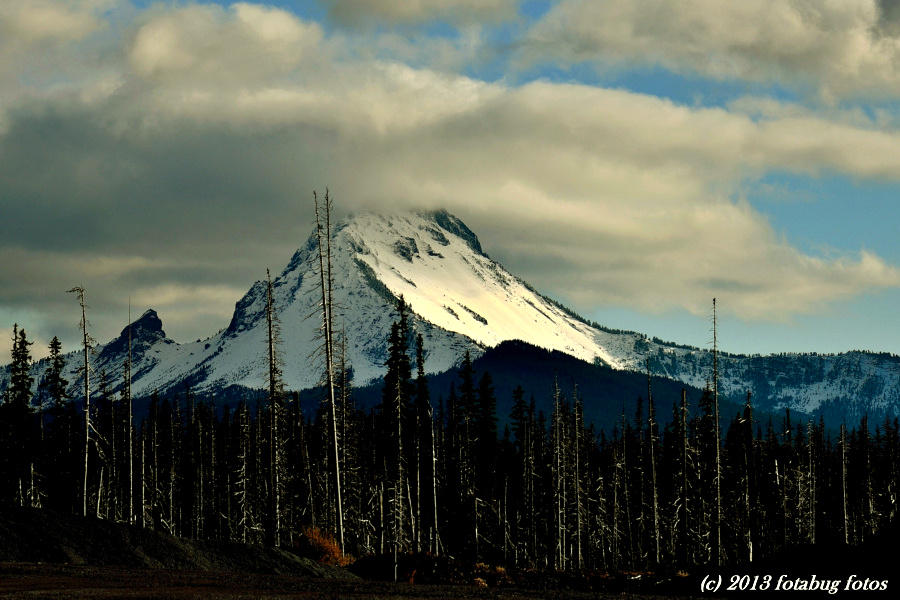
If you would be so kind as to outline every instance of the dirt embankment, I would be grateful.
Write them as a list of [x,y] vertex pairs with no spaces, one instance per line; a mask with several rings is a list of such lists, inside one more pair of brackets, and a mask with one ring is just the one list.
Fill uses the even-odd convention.
[[219,543],[189,540],[135,526],[96,519],[64,515],[49,511],[2,506],[0,510],[0,562],[65,564],[79,566],[104,566],[137,569],[170,569],[292,575],[339,580],[358,580],[357,576],[342,568],[324,565],[284,550],[233,543]]
[[[511,578],[502,568],[460,563],[451,559],[424,556],[405,556],[398,567],[401,583],[393,583],[394,564],[385,557],[368,557],[347,568],[321,564],[312,559],[285,550],[238,544],[189,540],[120,523],[0,505],[0,598],[63,598],[68,599],[103,598],[166,598],[275,599],[292,598],[403,599],[407,600],[449,598],[505,600],[535,600],[549,597],[569,600],[601,598],[612,589],[622,588],[605,581],[598,587],[583,578],[522,572]],[[646,598],[661,597],[657,591],[636,597]]]

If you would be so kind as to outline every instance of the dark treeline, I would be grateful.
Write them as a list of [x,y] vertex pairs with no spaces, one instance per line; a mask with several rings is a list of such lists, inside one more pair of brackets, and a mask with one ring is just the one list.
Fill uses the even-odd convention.
[[[706,390],[696,414],[690,414],[685,398],[656,398],[648,383],[647,395],[608,432],[584,422],[584,400],[575,389],[554,391],[550,415],[539,411],[527,390],[515,389],[509,428],[497,431],[496,403],[490,373],[475,373],[467,355],[447,398],[430,398],[421,337],[410,331],[406,308],[401,299],[391,335],[381,404],[365,413],[354,405],[349,369],[336,343],[332,381],[316,414],[303,414],[297,395],[281,391],[274,343],[269,346],[271,385],[261,399],[218,408],[212,398],[199,399],[188,389],[167,397],[151,397],[147,416],[133,425],[128,371],[97,376],[88,419],[81,406],[67,398],[60,343],[51,340],[49,366],[36,386],[29,375],[30,353],[25,331],[15,328],[10,381],[0,408],[0,498],[4,503],[53,509],[134,524],[192,538],[294,547],[314,528],[343,540],[343,551],[353,555],[424,552],[508,566],[566,569],[636,570],[666,565],[686,569],[707,564],[743,564],[801,543],[861,545],[893,522],[897,505],[899,440],[897,419],[872,426],[865,420],[832,435],[822,421],[797,424],[787,412],[781,420],[755,421],[750,396],[741,414],[724,415],[720,441],[714,426],[714,391]],[[720,500],[716,497],[716,449],[720,455]]]

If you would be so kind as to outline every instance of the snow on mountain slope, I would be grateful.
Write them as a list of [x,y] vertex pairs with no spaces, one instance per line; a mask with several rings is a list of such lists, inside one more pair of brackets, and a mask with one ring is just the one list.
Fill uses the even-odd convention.
[[[412,329],[423,333],[427,353],[426,368],[430,373],[445,370],[458,363],[466,349],[476,357],[484,348],[509,339],[521,339],[539,346],[560,350],[590,361],[598,358],[615,366],[625,366],[596,341],[596,330],[574,318],[541,297],[485,255],[476,236],[461,221],[443,211],[389,216],[362,213],[337,225],[332,237],[334,299],[337,306],[335,328],[345,331],[347,360],[353,367],[357,382],[366,382],[381,375],[396,299],[403,294],[413,313]],[[156,363],[134,387],[137,394],[176,385],[178,378],[190,380],[202,389],[237,385],[263,388],[265,380],[265,284],[258,280],[237,304],[229,327],[203,342],[156,351]],[[318,383],[323,368],[313,358],[320,321],[316,246],[312,236],[273,281],[274,304],[281,323],[285,382],[294,389],[310,387]]]
[[[170,349],[160,349],[154,358],[158,361],[135,385],[135,393],[147,393],[154,389],[165,389],[178,384],[179,380],[188,380],[198,389],[219,388],[231,385],[259,388],[265,386],[266,362],[265,283],[258,280],[237,303],[229,326],[207,340]],[[333,294],[336,307],[335,328],[345,332],[347,362],[352,365],[357,382],[363,383],[382,375],[388,333],[395,317],[394,308],[396,300],[373,272],[359,258],[360,253],[379,244],[367,245],[360,229],[354,229],[352,221],[337,226],[332,239],[334,285]],[[319,382],[323,368],[316,356],[317,336],[320,325],[318,275],[318,258],[313,237],[295,253],[283,271],[273,279],[273,301],[281,326],[281,352],[285,382],[290,389],[311,388]],[[440,328],[414,314],[412,327],[423,334],[428,355],[426,367],[431,372],[447,369],[454,365],[467,349],[477,356],[482,348],[471,339]]]
[[567,315],[534,292],[483,253],[477,238],[461,221],[443,211],[425,217],[418,215],[397,216],[363,215],[353,220],[344,231],[356,250],[356,259],[369,267],[376,278],[396,296],[402,295],[417,315],[440,328],[463,335],[485,346],[493,346],[504,340],[519,339],[544,348],[559,350],[587,361],[599,358],[612,366],[621,367],[621,363],[598,343],[593,329]]
[[[331,237],[337,329],[346,332],[346,355],[359,385],[381,376],[397,297],[402,294],[412,309],[412,328],[424,335],[428,372],[443,371],[457,364],[467,349],[474,356],[504,340],[519,339],[544,348],[558,350],[588,361],[601,361],[615,368],[643,370],[649,361],[651,371],[701,388],[711,377],[711,352],[664,342],[637,333],[613,330],[588,322],[535,291],[484,253],[477,237],[462,221],[445,211],[396,215],[360,214],[338,224]],[[900,412],[900,356],[856,352],[837,355],[798,354],[747,357],[720,353],[720,390],[736,397],[751,389],[756,404],[766,409],[841,410],[851,415],[870,410],[892,414]],[[133,390],[138,395],[178,388],[188,383],[196,390],[214,390],[233,385],[255,388],[265,387],[266,365],[265,283],[258,280],[239,301],[228,326],[206,340],[181,345],[166,337],[159,316],[150,309],[132,324]],[[280,320],[285,382],[291,390],[316,386],[324,367],[315,355],[319,318],[318,259],[313,235],[273,280],[275,310]],[[104,370],[116,389],[127,353],[127,326],[117,339],[96,348],[92,362],[95,385]],[[80,396],[79,353],[69,353],[67,376],[73,396]],[[37,387],[47,364],[42,360],[33,369]],[[9,370],[0,368],[0,389],[5,388]]]

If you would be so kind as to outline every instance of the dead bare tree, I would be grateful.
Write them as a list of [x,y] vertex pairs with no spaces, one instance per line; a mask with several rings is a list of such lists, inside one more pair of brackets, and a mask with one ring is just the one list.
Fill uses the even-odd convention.
[[842,526],[844,542],[846,546],[849,542],[849,535],[848,528],[849,524],[847,500],[847,434],[846,425],[842,422],[840,430],[841,466],[842,507]]
[[334,364],[332,325],[333,321],[332,282],[330,239],[331,235],[330,224],[331,203],[327,187],[324,202],[324,228],[317,193],[313,192],[314,200],[320,279],[324,344],[326,363],[326,380],[329,396],[334,468],[333,472],[335,485],[338,539],[342,551],[344,547],[343,514],[342,506],[339,446],[337,435]]
[[81,310],[81,320],[79,325],[82,332],[84,387],[85,403],[84,407],[85,419],[84,473],[83,484],[83,516],[87,516],[88,493],[89,457],[91,422],[90,399],[90,373],[89,354],[93,341],[87,331],[88,323],[86,319],[85,289],[79,285],[67,291],[77,295]]
[[715,534],[716,543],[715,550],[716,556],[715,560],[718,567],[722,565],[722,549],[721,536],[722,514],[721,485],[721,440],[719,418],[718,379],[717,323],[716,298],[713,298],[713,389],[714,411],[715,455],[715,489],[716,493]]
[[646,362],[647,373],[648,411],[649,448],[652,494],[652,504],[654,535],[655,559],[655,564],[659,565],[661,560],[660,547],[659,517],[657,475],[656,470],[656,449],[657,443],[655,413],[654,404],[652,394],[650,364],[649,357]]
[[280,546],[281,514],[281,492],[283,479],[281,471],[284,467],[281,452],[280,422],[281,414],[281,403],[284,392],[283,388],[282,371],[277,351],[280,329],[279,324],[274,308],[272,283],[270,273],[267,268],[266,307],[268,375],[269,383],[269,437],[270,513],[270,541],[275,547]]
[[128,406],[128,445],[127,458],[129,467],[128,512],[128,522],[133,524],[135,519],[134,510],[134,484],[133,433],[133,406],[131,386],[132,382],[132,336],[131,303],[129,297],[128,316],[128,353],[125,383],[125,388],[127,392]]

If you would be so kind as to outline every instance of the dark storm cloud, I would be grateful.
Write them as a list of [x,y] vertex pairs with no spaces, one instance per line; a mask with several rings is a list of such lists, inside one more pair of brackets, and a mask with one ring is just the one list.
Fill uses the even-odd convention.
[[[130,295],[141,311],[152,303],[175,332],[193,337],[210,334],[220,327],[241,293],[269,267],[278,271],[310,233],[311,190],[327,186],[327,170],[314,150],[297,146],[296,140],[315,138],[302,132],[246,132],[176,120],[144,132],[142,123],[124,127],[103,119],[117,112],[116,102],[73,109],[62,101],[49,103],[37,111],[20,109],[9,114],[9,128],[0,138],[0,194],[4,213],[0,223],[0,254],[5,260],[0,275],[0,304],[8,306],[41,305],[49,314],[64,314],[71,306],[64,290],[76,284],[87,287],[93,309],[100,313],[122,312]],[[204,289],[223,292],[224,297],[204,307],[211,315],[194,323],[189,314],[203,309],[207,298],[201,293],[196,301],[172,295],[167,287],[174,286],[188,293]],[[72,330],[70,318],[52,318],[40,326],[41,333]],[[103,327],[104,319],[94,319],[102,326],[97,338],[112,335],[119,324]]]
[[877,0],[879,11],[879,22],[884,28],[889,28],[895,32],[900,24],[900,0]]
[[[32,248],[67,250],[122,250],[124,246],[143,254],[149,252],[162,257],[183,255],[188,247],[200,251],[202,256],[213,257],[236,239],[256,240],[259,249],[304,227],[310,191],[316,184],[311,175],[322,169],[316,156],[295,147],[290,139],[274,134],[237,133],[176,121],[148,134],[135,129],[118,131],[96,121],[106,107],[92,107],[90,112],[11,115],[12,127],[0,140],[0,175],[6,215],[0,230],[4,242]],[[208,243],[196,245],[197,237],[209,237]]]
[[422,0],[399,2],[395,0],[323,0],[332,18],[344,24],[365,25],[384,22],[405,24],[431,21],[437,19],[454,22],[476,22],[505,20],[514,17],[519,0]]

